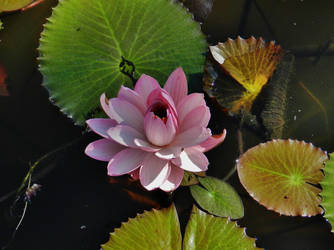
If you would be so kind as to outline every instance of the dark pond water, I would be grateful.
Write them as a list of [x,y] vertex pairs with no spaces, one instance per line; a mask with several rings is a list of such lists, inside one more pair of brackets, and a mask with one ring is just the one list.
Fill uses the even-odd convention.
[[[83,153],[85,146],[98,137],[88,134],[81,136],[85,129],[76,126],[48,101],[48,92],[41,86],[42,77],[37,68],[37,54],[38,40],[45,18],[51,14],[51,7],[57,3],[51,0],[23,13],[7,14],[1,18],[7,30],[0,33],[0,62],[7,70],[10,97],[0,97],[0,145],[1,151],[0,197],[13,190],[17,189],[29,168],[29,162],[33,162],[41,156],[77,138],[81,139],[41,164],[36,174],[37,182],[43,185],[42,190],[29,206],[24,220],[12,244],[8,249],[56,250],[61,249],[99,249],[99,245],[107,241],[110,232],[128,218],[151,207],[133,200],[123,191],[124,184],[110,184],[106,173],[105,164],[88,158]],[[260,36],[267,40],[274,39],[279,42],[284,49],[293,51],[296,56],[295,68],[289,87],[287,113],[284,137],[305,140],[330,152],[334,151],[334,121],[331,115],[334,111],[332,96],[334,96],[334,52],[330,42],[334,35],[334,2],[323,0],[316,1],[306,0],[260,0],[256,1],[238,0],[215,0],[212,12],[202,27],[210,43],[215,44],[237,35],[247,37],[251,35]],[[245,217],[237,223],[246,227],[249,235],[257,238],[257,246],[269,249],[333,249],[334,235],[330,233],[330,225],[320,215],[310,218],[290,217],[282,216],[267,210],[252,199],[241,186],[235,174],[229,181],[238,191],[242,197],[245,207]],[[218,132],[225,127],[228,131],[227,139],[222,145],[207,154],[210,161],[209,175],[222,178],[233,166],[238,154],[235,123],[220,112],[213,102],[208,101],[213,115],[210,125],[214,132]],[[18,221],[13,219],[8,212],[13,199],[8,199],[0,203],[0,246],[5,245]],[[192,201],[187,188],[180,188],[173,197],[179,210],[182,224],[186,221],[187,210],[191,205]],[[260,139],[251,132],[243,130],[246,149],[259,143]],[[151,198],[164,206],[168,204],[168,195],[158,191],[148,194]],[[313,99],[306,88],[321,102],[322,106]],[[330,45],[328,50],[321,54],[322,47]]]

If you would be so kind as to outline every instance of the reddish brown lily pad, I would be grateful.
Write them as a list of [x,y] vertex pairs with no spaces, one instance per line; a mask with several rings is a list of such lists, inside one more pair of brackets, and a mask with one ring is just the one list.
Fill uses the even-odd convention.
[[245,153],[241,157],[237,162],[237,168],[239,177],[242,184],[252,197],[267,208],[284,215],[297,216],[312,216],[324,212],[319,205],[321,201],[319,194],[321,190],[318,185],[323,178],[323,174],[321,170],[328,159],[327,154],[319,148],[314,147],[311,143],[288,139],[290,140],[273,140],[266,143],[262,143],[250,149]]

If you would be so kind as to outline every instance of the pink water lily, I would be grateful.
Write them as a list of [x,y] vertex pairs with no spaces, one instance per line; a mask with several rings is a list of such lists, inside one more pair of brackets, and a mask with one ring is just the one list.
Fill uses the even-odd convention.
[[95,132],[105,138],[93,142],[88,145],[85,151],[87,155],[95,159],[108,162],[108,175],[117,176],[129,174],[135,179],[139,179],[142,185],[148,190],[159,188],[167,192],[175,190],[180,185],[185,171],[194,172],[206,171],[209,163],[204,153],[216,146],[224,140],[226,133],[225,129],[222,134],[211,136],[211,131],[207,127],[210,117],[210,111],[205,102],[203,94],[195,93],[187,95],[188,90],[186,77],[181,67],[177,68],[169,77],[162,89],[155,79],[147,75],[142,75],[136,83],[134,90],[121,86],[117,98],[107,99],[104,93],[100,99],[102,108],[110,118],[106,119],[91,119],[87,121],[88,126]]

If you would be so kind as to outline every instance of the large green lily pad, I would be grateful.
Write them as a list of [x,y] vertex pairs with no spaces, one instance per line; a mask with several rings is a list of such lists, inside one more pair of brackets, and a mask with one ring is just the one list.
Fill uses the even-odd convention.
[[266,143],[262,143],[250,149],[240,157],[237,163],[238,174],[241,182],[250,195],[262,205],[281,214],[295,216],[299,215],[304,216],[310,216],[322,213],[322,208],[319,207],[321,200],[319,194],[321,190],[317,186],[323,178],[323,174],[321,170],[328,158],[326,153],[319,148],[314,147],[311,143],[305,143],[304,141],[290,140],[273,140]]
[[69,0],[60,2],[58,6],[54,9],[53,14],[46,25],[41,37],[40,52],[40,68],[44,78],[44,84],[50,93],[50,97],[61,110],[80,124],[93,115],[99,106],[99,96],[105,91],[110,98],[116,95],[121,85],[132,86],[132,79],[121,72],[120,67],[121,62],[126,63],[130,72],[135,65],[134,79],[144,73],[153,77],[163,84],[174,69],[181,66],[188,76],[202,72],[206,47],[206,42],[198,24],[182,6],[172,1],[166,0]]
[[168,208],[160,210],[153,210],[139,215],[135,218],[123,223],[121,227],[110,234],[110,238],[108,242],[101,246],[103,250],[122,250],[153,249],[176,250],[205,249],[230,250],[241,249],[245,250],[252,249],[257,249],[255,246],[255,239],[247,237],[244,229],[238,227],[235,222],[231,222],[229,219],[216,217],[205,213],[194,206],[185,233],[185,237],[183,241],[183,246],[181,249],[181,238],[180,227],[176,210],[174,204]]
[[321,193],[321,195],[323,199],[321,203],[321,205],[324,209],[325,211],[325,215],[324,215],[328,220],[332,226],[332,230],[330,231],[334,232],[333,226],[334,224],[334,153],[330,153],[330,159],[326,164],[324,170],[325,176],[322,182],[321,181],[321,185],[323,189]]

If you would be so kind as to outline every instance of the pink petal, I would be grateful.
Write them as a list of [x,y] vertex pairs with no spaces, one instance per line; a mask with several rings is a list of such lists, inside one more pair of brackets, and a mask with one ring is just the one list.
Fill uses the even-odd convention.
[[209,163],[208,160],[204,154],[198,150],[193,148],[186,148],[180,155],[180,157],[175,159],[176,160],[172,160],[173,164],[177,165],[181,168],[187,171],[194,172],[199,172],[206,171]]
[[175,105],[173,100],[169,94],[168,92],[163,89],[155,89],[149,96],[147,100],[147,105],[149,106],[148,110],[157,103],[162,103],[167,106],[167,114],[171,114],[171,117],[174,125],[177,129],[179,123],[178,122],[178,117]]
[[153,78],[147,75],[143,74],[138,80],[135,85],[134,91],[138,93],[143,99],[145,101],[152,91],[157,88],[160,88],[160,86],[158,82]]
[[182,169],[172,164],[171,165],[171,171],[168,178],[166,180],[159,188],[164,191],[166,192],[170,192],[175,190],[181,183],[183,178],[184,172]]
[[143,163],[143,166],[141,167],[139,176],[141,184],[148,190],[152,190],[157,188],[161,186],[166,180],[168,177],[170,173],[171,167],[169,163],[169,161],[160,159],[152,154],[149,154]]
[[208,107],[203,105],[194,109],[186,115],[183,121],[180,126],[180,132],[182,132],[196,126],[202,127],[206,127],[208,124],[209,119],[210,121],[210,112]]
[[159,88],[161,89],[156,89],[151,92],[147,99],[147,104],[150,105],[158,101],[159,101],[167,105],[168,107],[168,109],[172,109],[173,112],[176,113],[176,107],[174,102],[172,98],[169,94],[168,92],[163,89]]
[[132,172],[142,165],[143,162],[148,153],[144,151],[138,149],[134,149],[128,148],[121,151],[117,154],[109,161],[108,166],[108,175],[111,176],[117,176],[125,174]]
[[187,96],[183,99],[179,103],[177,107],[178,117],[180,123],[184,122],[183,121],[183,120],[188,113],[194,109],[200,106],[206,105],[203,94],[195,93],[194,93]]
[[169,160],[179,156],[181,152],[181,147],[177,147],[169,146],[167,147],[165,147],[155,153],[156,156],[162,159],[169,159]]
[[176,128],[175,128],[172,120],[171,117],[167,117],[167,122],[166,124],[158,117],[152,112],[148,112],[145,116],[144,123],[144,125],[146,136],[149,142],[156,146],[163,146],[168,144],[172,141],[174,137],[176,132]]
[[119,152],[125,148],[121,145],[117,143],[107,139],[101,139],[91,143],[86,147],[85,152],[86,155],[94,159],[102,161],[110,161],[111,158]]
[[133,128],[129,126],[125,125],[119,125],[109,129],[108,132],[107,132],[110,138],[118,143],[128,147],[137,148],[139,147],[135,144],[134,140],[138,138],[144,140],[145,140],[145,137],[143,135]]
[[104,92],[100,97],[100,103],[102,108],[107,115],[112,119],[115,119],[112,116],[112,114],[109,107],[109,100],[106,96]]
[[135,106],[127,101],[119,98],[114,98],[109,100],[110,112],[112,112],[114,119],[119,123],[125,124],[130,126],[136,129],[137,131],[142,132],[144,131],[144,117],[140,110]]
[[118,124],[115,120],[111,119],[95,118],[97,119],[90,119],[86,121],[87,125],[89,126],[91,130],[105,138],[109,138],[108,133],[107,135],[107,130],[112,127],[116,126]]
[[146,151],[151,152],[155,152],[161,149],[161,147],[158,147],[153,145],[145,140],[136,138],[134,141],[135,145],[139,148]]
[[147,108],[144,100],[142,96],[141,96],[136,92],[126,87],[122,86],[121,87],[118,93],[118,98],[123,99],[127,101],[137,107],[142,113],[144,115],[146,111],[146,107]]
[[181,67],[179,67],[174,71],[172,72],[164,86],[164,88],[170,95],[173,99],[175,104],[177,105],[181,100],[187,96],[188,90],[187,80],[185,75]]
[[223,133],[216,135],[214,135],[210,137],[206,140],[200,144],[194,147],[195,148],[200,151],[202,152],[206,152],[217,146],[224,141],[224,140],[226,136],[226,130],[224,129]]
[[174,140],[171,144],[171,146],[178,146],[184,148],[195,146],[201,143],[206,140],[211,136],[211,132],[210,129],[196,126],[189,129],[177,135]]

